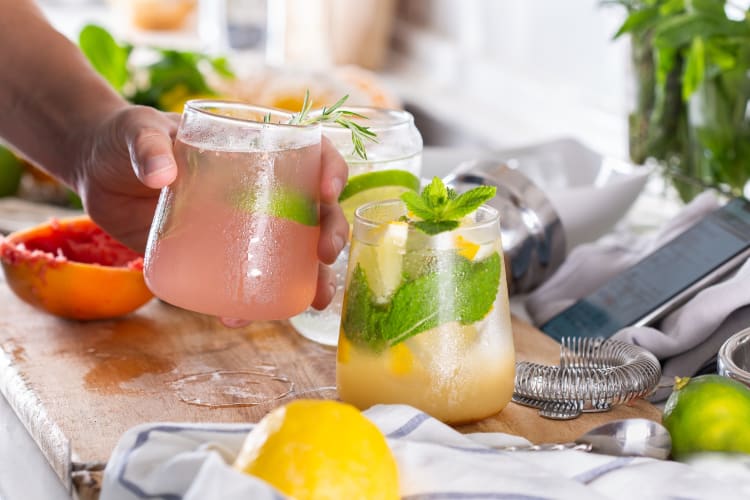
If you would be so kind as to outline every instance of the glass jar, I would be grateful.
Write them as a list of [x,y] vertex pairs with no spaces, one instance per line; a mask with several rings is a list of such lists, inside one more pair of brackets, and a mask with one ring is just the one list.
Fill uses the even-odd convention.
[[515,357],[500,232],[498,211],[486,205],[464,219],[457,229],[430,236],[403,221],[408,209],[400,200],[369,203],[357,209],[353,230],[337,355],[337,387],[341,399],[363,409],[379,403],[412,405],[443,421],[453,423],[475,421],[497,413],[511,400],[514,386]]
[[194,311],[226,317],[253,320],[284,319],[299,313],[310,305],[315,293],[318,273],[319,193],[321,162],[319,125],[300,126],[287,124],[293,115],[275,110],[226,101],[194,100],[187,102],[175,143],[175,156],[178,166],[178,179],[162,190],[147,244],[144,269],[146,282],[155,295],[167,302]]
[[[357,121],[377,134],[377,142],[365,142],[367,159],[363,159],[355,154],[349,129],[330,123],[323,124],[322,132],[333,144],[345,159],[349,168],[349,177],[340,197],[340,204],[351,226],[356,208],[368,202],[396,198],[407,189],[419,191],[423,144],[422,138],[414,123],[413,116],[406,111],[368,107],[346,107],[366,118]],[[333,346],[337,343],[345,277],[349,248],[345,248],[332,266],[337,282],[337,290],[331,303],[323,312],[310,308],[301,314],[291,318],[291,324],[302,336],[325,345]]]

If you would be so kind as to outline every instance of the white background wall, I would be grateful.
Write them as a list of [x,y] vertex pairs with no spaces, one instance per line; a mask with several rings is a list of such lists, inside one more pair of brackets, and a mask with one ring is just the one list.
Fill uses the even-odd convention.
[[541,135],[562,135],[567,131],[574,135],[591,135],[589,142],[598,142],[609,152],[626,153],[626,118],[630,103],[629,48],[627,40],[611,41],[613,36],[626,14],[620,6],[601,6],[597,0],[399,0],[399,16],[395,30],[396,46],[404,61],[430,85],[483,106],[519,121],[518,138],[507,134],[495,142],[523,142],[529,128],[547,132]]

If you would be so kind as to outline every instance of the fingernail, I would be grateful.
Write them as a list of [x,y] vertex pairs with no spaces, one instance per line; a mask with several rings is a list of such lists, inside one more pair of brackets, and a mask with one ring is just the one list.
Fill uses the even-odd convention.
[[329,282],[329,296],[331,299],[335,296],[337,287],[335,283],[331,282],[330,284]]
[[167,155],[159,155],[148,158],[144,166],[144,175],[147,176],[153,175],[165,170],[173,168],[175,164],[171,156]]
[[331,180],[331,185],[333,192],[334,196],[337,200],[340,195],[343,187],[342,181],[338,178],[335,178]]
[[344,245],[344,240],[340,235],[336,234],[335,233],[332,237],[332,241],[333,247],[336,253],[338,253],[343,249]]
[[250,323],[246,320],[234,318],[220,318],[223,325],[229,328],[237,328],[245,326]]

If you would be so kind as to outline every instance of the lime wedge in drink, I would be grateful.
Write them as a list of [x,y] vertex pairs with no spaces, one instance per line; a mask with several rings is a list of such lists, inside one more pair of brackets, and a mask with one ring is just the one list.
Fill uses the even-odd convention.
[[365,173],[351,177],[345,186],[339,198],[340,204],[348,221],[352,223],[355,209],[364,204],[375,201],[397,198],[406,190],[418,191],[420,187],[420,181],[418,177],[408,171],[391,169]]
[[261,194],[253,192],[239,192],[234,197],[234,205],[242,210],[294,221],[304,225],[317,226],[319,222],[317,204],[304,194],[285,188],[278,187],[270,192]]

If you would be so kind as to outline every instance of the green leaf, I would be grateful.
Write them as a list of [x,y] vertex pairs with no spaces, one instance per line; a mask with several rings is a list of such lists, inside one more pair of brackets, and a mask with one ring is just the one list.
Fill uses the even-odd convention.
[[495,195],[496,188],[491,186],[480,186],[460,195],[454,190],[445,186],[440,178],[434,177],[430,184],[424,187],[420,195],[410,192],[402,194],[401,198],[412,213],[423,220],[413,222],[415,227],[430,235],[455,229],[459,226],[458,220],[474,211],[483,203]]
[[706,69],[706,61],[704,41],[702,37],[695,37],[692,42],[686,58],[685,66],[682,83],[682,98],[686,102],[694,92],[699,88],[705,77]]
[[98,73],[103,76],[116,91],[121,92],[130,75],[127,63],[131,49],[128,45],[120,46],[105,29],[95,25],[86,25],[79,34],[79,45],[81,50]]
[[406,191],[401,194],[401,199],[405,204],[408,210],[418,217],[425,219],[430,219],[433,217],[433,213],[430,207],[425,202],[422,197],[415,192],[411,191]]
[[709,0],[685,0],[685,9],[689,12],[693,12],[716,17],[723,18],[726,16],[724,8],[725,1]]
[[209,60],[214,71],[221,76],[228,78],[235,78],[235,75],[229,64],[227,59],[224,57],[220,57],[218,58],[213,58]]
[[642,10],[638,10],[631,12],[613,37],[614,40],[627,33],[640,34],[654,26],[659,19],[659,10],[656,6]]
[[441,220],[437,221],[433,220],[426,220],[422,221],[417,221],[413,223],[416,228],[429,235],[435,235],[446,231],[450,231],[458,228],[460,222],[453,220]]
[[496,186],[479,186],[475,188],[449,200],[447,207],[443,213],[443,217],[447,219],[457,220],[473,212],[484,203],[494,197],[496,193]]
[[656,28],[654,41],[655,45],[670,47],[677,49],[684,48],[690,45],[695,37],[709,38],[713,36],[731,36],[750,37],[750,24],[740,21],[733,21],[726,18],[722,18],[695,13],[687,13],[673,16],[662,23]]
[[422,192],[421,195],[427,206],[433,210],[433,217],[439,216],[448,201],[448,191],[446,187],[439,177],[434,177],[430,184],[425,187]]
[[349,283],[342,321],[343,334],[352,342],[378,352],[389,346],[395,345],[413,336],[446,323],[456,321],[463,325],[472,324],[483,319],[490,311],[496,299],[500,283],[501,264],[500,255],[496,252],[482,261],[474,262],[454,253],[440,256],[440,262],[423,274],[404,281],[395,291],[390,302],[383,304],[376,302],[368,282],[368,278],[360,265],[356,264]]

